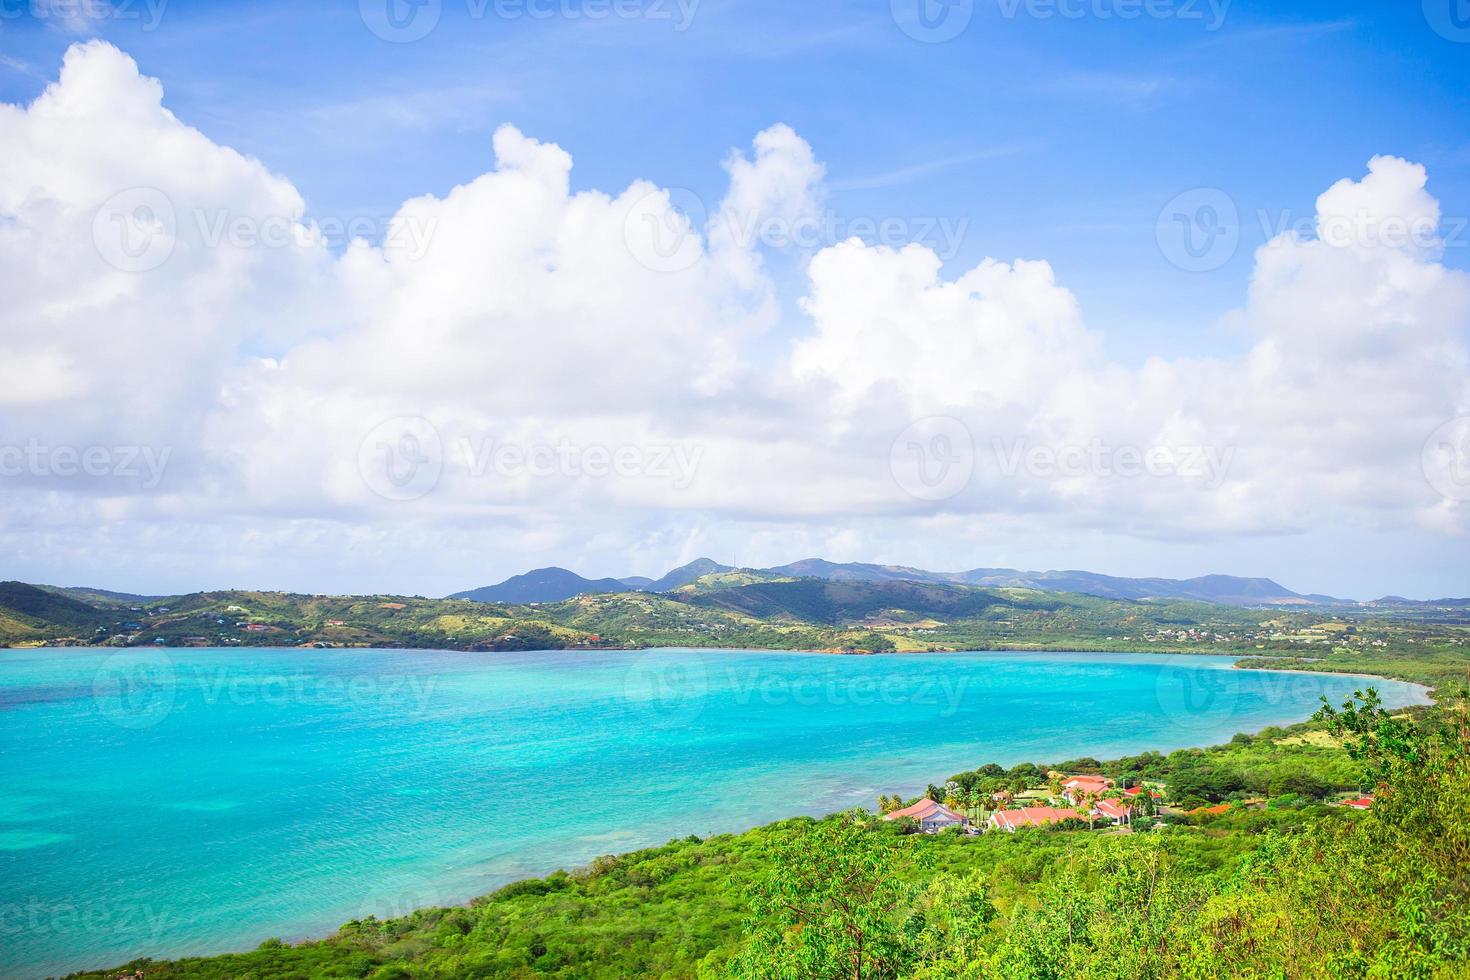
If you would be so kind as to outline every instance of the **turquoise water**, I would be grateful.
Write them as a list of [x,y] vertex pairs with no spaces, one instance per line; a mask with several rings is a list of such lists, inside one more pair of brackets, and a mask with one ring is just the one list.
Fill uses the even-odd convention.
[[[36,975],[117,964],[135,955],[171,956],[251,948],[270,935],[293,939],[325,934],[350,917],[403,914],[417,906],[460,902],[512,880],[678,836],[736,830],[776,818],[872,804],[879,793],[908,793],[985,762],[1053,761],[1204,744],[1310,715],[1321,693],[1337,701],[1367,681],[1351,677],[1230,670],[1228,658],[1098,654],[966,654],[857,657],[729,651],[466,653],[419,651],[197,649],[100,652],[55,650],[0,652],[0,975]],[[1420,688],[1373,680],[1391,705],[1423,700]]]

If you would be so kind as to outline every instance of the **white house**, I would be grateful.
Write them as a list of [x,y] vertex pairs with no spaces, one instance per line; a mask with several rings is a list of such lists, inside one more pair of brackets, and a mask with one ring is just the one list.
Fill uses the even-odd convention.
[[1080,813],[1074,809],[1046,807],[1025,807],[1023,808],[997,811],[989,818],[989,824],[992,829],[1013,833],[1019,829],[1039,827],[1053,823],[1083,819]]
[[925,798],[910,806],[887,814],[883,818],[889,821],[908,817],[917,821],[922,832],[927,833],[934,833],[950,827],[965,827],[968,823],[966,817],[932,800]]
[[1116,826],[1124,826],[1131,823],[1132,806],[1120,801],[1109,799],[1103,799],[1096,802],[1090,811],[1092,815],[1111,821]]

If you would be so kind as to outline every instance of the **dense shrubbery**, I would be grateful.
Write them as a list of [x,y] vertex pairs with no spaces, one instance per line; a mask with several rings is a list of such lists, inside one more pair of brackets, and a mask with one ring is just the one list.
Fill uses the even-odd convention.
[[[1232,866],[1203,865],[1197,852],[1198,832],[1113,837],[1071,835],[1063,858],[1039,875],[1036,885],[1010,902],[995,902],[986,875],[916,874],[928,845],[920,838],[904,847],[853,824],[827,822],[772,850],[775,867],[757,888],[749,944],[726,972],[738,978],[847,977],[987,978],[1021,980],[1060,978],[1269,977],[1461,977],[1470,974],[1470,904],[1465,874],[1470,852],[1470,736],[1462,703],[1417,722],[1388,716],[1371,695],[1365,702],[1322,714],[1334,733],[1345,737],[1379,794],[1373,814],[1359,821],[1325,808],[1299,812],[1287,823],[1282,810],[1243,814],[1233,830],[1253,837],[1248,852]],[[1037,836],[1022,834],[1020,847],[1037,843]]]
[[275,943],[239,956],[129,965],[150,979],[201,978],[697,977],[1115,978],[1450,978],[1470,975],[1470,740],[1463,702],[1412,719],[1389,717],[1371,700],[1322,718],[1353,750],[1350,771],[1340,749],[1276,733],[1201,752],[1120,760],[1100,767],[1111,774],[1201,774],[1201,793],[1244,793],[1306,771],[1330,785],[1364,779],[1378,792],[1374,810],[1362,815],[1288,794],[1263,809],[1232,809],[1205,824],[1123,836],[1029,831],[980,837],[903,835],[894,825],[864,814],[786,821],[739,835],[677,841],[660,848],[600,860],[584,872],[514,884],[465,908],[428,910],[394,922],[353,921],[331,939],[294,947]]

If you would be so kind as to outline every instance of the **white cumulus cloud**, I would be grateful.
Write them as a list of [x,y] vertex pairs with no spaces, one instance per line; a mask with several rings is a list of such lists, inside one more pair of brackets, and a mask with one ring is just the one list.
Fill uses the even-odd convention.
[[[932,248],[841,241],[806,257],[799,296],[785,298],[765,259],[824,206],[823,165],[792,128],[774,124],[724,160],[729,190],[713,205],[642,179],[617,192],[572,189],[570,153],[506,124],[492,134],[487,172],[443,194],[404,201],[379,238],[334,249],[291,181],[186,125],[164,107],[162,87],[114,47],[95,41],[69,49],[58,80],[29,106],[0,106],[0,443],[168,449],[171,471],[159,485],[65,477],[49,463],[0,478],[5,544],[96,562],[101,539],[158,557],[221,551],[217,573],[266,575],[272,553],[304,542],[361,556],[364,569],[386,569],[395,551],[465,570],[497,545],[571,562],[634,555],[649,568],[743,542],[770,561],[810,548],[853,556],[923,538],[931,555],[984,525],[1014,544],[1062,528],[1149,537],[1297,531],[1344,525],[1463,531],[1467,506],[1436,491],[1420,465],[1424,440],[1438,425],[1470,411],[1470,278],[1443,265],[1438,210],[1422,166],[1383,156],[1320,195],[1314,233],[1288,230],[1258,249],[1248,294],[1231,319],[1253,344],[1242,357],[1118,363],[1046,260],[987,260],[951,276]],[[973,476],[944,497],[914,493],[894,467],[895,439],[934,415],[959,423],[974,450]],[[434,468],[433,484],[406,501],[363,478],[363,446],[386,426]],[[1163,453],[1172,469],[1130,473],[1118,450]],[[502,554],[498,569],[514,571],[528,559]]]

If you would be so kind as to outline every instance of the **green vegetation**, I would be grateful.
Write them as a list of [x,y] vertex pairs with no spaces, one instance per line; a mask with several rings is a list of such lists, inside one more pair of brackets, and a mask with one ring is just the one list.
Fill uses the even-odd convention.
[[[1103,773],[1121,784],[1167,787],[1159,831],[1145,818],[1130,835],[1069,825],[979,837],[905,834],[909,827],[860,814],[779,823],[738,835],[680,841],[503,889],[464,908],[424,910],[398,921],[354,921],[326,940],[294,946],[272,941],[251,953],[128,967],[152,978],[193,977],[812,977],[1444,977],[1468,975],[1465,877],[1469,817],[1462,707],[1391,719],[1369,703],[1305,728],[1265,731],[1212,749],[1011,767],[982,764],[930,789],[930,795],[979,815],[1026,790],[1043,798],[1054,771]],[[392,596],[340,597],[229,591],[154,598],[0,583],[0,642],[20,645],[383,646],[484,650],[674,646],[825,650],[847,652],[995,649],[1133,650],[1236,654],[1242,666],[1384,674],[1452,690],[1470,678],[1470,615],[1465,608],[1256,609],[933,583],[829,581],[725,572],[667,593],[613,593],[527,606]],[[1365,815],[1329,804],[1339,795],[1374,788],[1380,801]]]
[[1236,654],[1247,658],[1242,665],[1384,674],[1434,685],[1462,683],[1470,676],[1470,606],[1428,606],[1314,610],[1251,609],[1195,602],[1134,601],[1025,589],[898,581],[872,582],[791,578],[739,571],[711,574],[669,593],[626,592],[580,596],[560,602],[524,605],[394,596],[341,597],[226,590],[170,597],[145,597],[0,583],[0,644],[109,645],[396,646],[475,650],[673,646],[817,650],[852,652],[1000,649],[1141,651]]
[[1048,764],[1022,763],[1006,769],[994,763],[951,776],[942,787],[930,786],[929,797],[971,811],[989,809],[998,794],[1017,795],[1035,787],[1051,784],[1052,796],[1058,791],[1058,774],[1099,774],[1111,778],[1118,787],[1167,786],[1169,800],[1181,811],[1220,803],[1272,799],[1276,806],[1326,800],[1342,794],[1367,789],[1363,773],[1340,742],[1320,726],[1299,725],[1288,728],[1270,727],[1255,735],[1239,733],[1227,744],[1206,749],[1182,749],[1166,754],[1151,752],[1104,762],[1089,757]]
[[[164,963],[143,961],[85,977],[111,978],[140,969],[148,980],[181,978],[720,977],[747,978],[1214,978],[1449,978],[1470,975],[1470,905],[1464,869],[1470,865],[1470,735],[1465,698],[1396,716],[1381,710],[1372,693],[1338,711],[1325,707],[1316,722],[1192,752],[1063,763],[1118,775],[1164,777],[1169,795],[1240,796],[1237,775],[1265,786],[1269,803],[1234,807],[1207,818],[1174,817],[1153,830],[1145,820],[1133,834],[1083,830],[923,835],[863,812],[785,821],[740,834],[681,840],[502,889],[463,908],[423,910],[401,920],[354,920],[329,939],[292,946],[272,940],[251,953]],[[1290,786],[1279,796],[1271,785],[1308,771],[1327,784],[1371,785],[1377,800],[1366,814],[1313,801]],[[1028,780],[1048,767],[1032,766],[1015,774]],[[981,765],[969,775],[984,779],[993,768]]]

